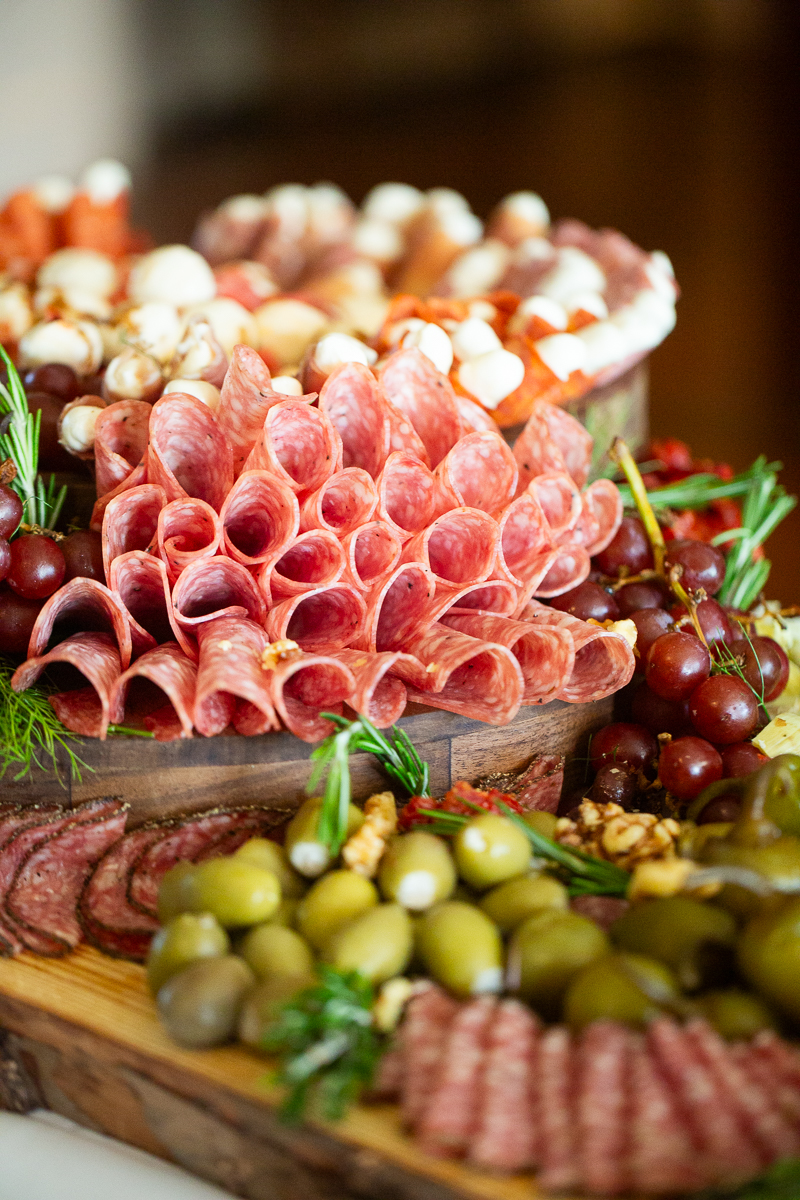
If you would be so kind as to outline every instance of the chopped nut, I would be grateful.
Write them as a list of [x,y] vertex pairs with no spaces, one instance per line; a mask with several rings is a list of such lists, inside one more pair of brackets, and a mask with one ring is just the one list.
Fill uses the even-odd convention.
[[571,846],[630,870],[639,863],[655,859],[674,858],[676,851],[676,842],[680,832],[680,824],[672,818],[660,819],[656,814],[645,812],[626,812],[618,803],[601,804],[585,799],[580,806],[578,819],[560,818],[556,824],[555,837],[561,844]]
[[414,985],[409,979],[400,976],[387,980],[382,986],[373,1007],[373,1023],[379,1031],[386,1033],[393,1031],[399,1023],[404,1007],[414,992]]
[[269,644],[261,653],[261,666],[264,671],[274,670],[280,662],[290,661],[303,654],[297,642],[287,639],[283,639]]
[[366,802],[364,809],[365,819],[361,827],[345,844],[342,851],[342,859],[349,869],[368,878],[372,878],[376,874],[379,862],[385,850],[388,839],[397,827],[397,812],[393,794],[389,792],[372,795]]
[[646,861],[635,866],[628,890],[628,899],[633,901],[645,898],[666,897],[676,895],[682,891],[687,878],[697,869],[696,864],[689,859],[672,858]]

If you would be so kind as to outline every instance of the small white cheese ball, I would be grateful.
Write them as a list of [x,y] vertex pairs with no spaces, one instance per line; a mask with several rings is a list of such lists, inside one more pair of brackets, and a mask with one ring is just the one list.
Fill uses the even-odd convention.
[[538,292],[565,304],[569,298],[577,292],[584,291],[604,292],[606,285],[606,277],[598,262],[579,248],[571,246],[565,246],[558,249],[558,258],[556,264],[539,283]]
[[163,302],[152,301],[130,308],[123,316],[116,327],[118,339],[121,343],[133,346],[156,359],[160,363],[165,364],[171,360],[174,355],[184,329],[184,322],[173,305]]
[[50,214],[57,215],[63,212],[67,208],[75,193],[75,186],[67,176],[55,174],[51,174],[42,177],[34,184],[33,193],[41,207]]
[[218,297],[206,303],[194,306],[189,310],[190,315],[201,315],[208,321],[217,340],[230,359],[235,345],[242,344],[256,346],[258,338],[258,327],[253,315],[242,305],[235,300],[227,297]]
[[278,227],[281,237],[290,240],[299,239],[305,234],[308,220],[308,190],[305,186],[297,184],[278,185],[266,193],[264,197],[268,207],[268,215]]
[[272,384],[273,390],[281,394],[298,397],[303,395],[303,390],[299,380],[291,375],[283,375],[272,378]]
[[21,281],[10,284],[0,292],[0,343],[17,342],[32,326],[35,320],[27,287]]
[[485,407],[493,409],[506,397],[516,390],[523,381],[525,370],[524,364],[518,356],[504,349],[500,348],[461,364],[458,371],[459,382],[463,388],[477,398]]
[[353,246],[356,252],[380,264],[391,264],[399,258],[403,251],[403,238],[396,225],[374,219],[361,219],[355,227],[352,239]]
[[402,183],[386,183],[375,186],[368,194],[363,202],[362,211],[366,218],[401,226],[407,223],[418,214],[425,204],[425,196],[418,188]]
[[268,302],[256,309],[253,315],[257,326],[258,349],[265,354],[280,367],[299,362],[309,344],[320,339],[327,329],[329,321],[325,313],[315,307],[300,300],[286,298]]
[[584,343],[586,354],[583,370],[587,374],[593,374],[623,360],[630,352],[626,339],[618,327],[610,320],[602,320],[589,325],[578,331],[575,336]]
[[487,322],[477,317],[471,317],[456,326],[450,335],[455,356],[463,362],[477,358],[501,347],[501,342],[494,330]]
[[129,190],[132,182],[130,172],[122,163],[110,158],[105,158],[96,161],[88,166],[80,177],[79,188],[86,193],[94,204],[103,205],[112,203],[120,194]]
[[73,290],[106,298],[112,295],[118,285],[117,267],[109,257],[94,250],[68,247],[54,252],[44,261],[37,274],[36,281],[39,288],[57,288],[63,291]]
[[208,406],[215,413],[219,407],[221,395],[220,390],[213,385],[202,380],[178,379],[173,379],[164,387],[163,394],[177,392],[192,395]]
[[581,339],[575,335],[567,333],[557,333],[537,340],[533,345],[536,352],[547,367],[562,381],[566,381],[574,371],[582,369],[586,360],[586,347]]
[[584,311],[600,319],[608,318],[608,307],[602,295],[594,291],[578,291],[566,299],[565,306],[570,317],[580,311]]
[[97,325],[89,321],[59,319],[34,325],[20,340],[19,346],[20,362],[23,367],[34,368],[47,363],[61,363],[72,367],[78,375],[93,375],[100,366],[103,356],[103,341]]
[[70,287],[62,288],[48,286],[39,288],[34,295],[33,300],[34,309],[41,316],[57,314],[69,317],[76,315],[91,318],[97,321],[107,321],[111,314],[113,308],[107,299],[93,292]]
[[484,292],[488,292],[495,288],[505,273],[510,257],[509,247],[497,239],[489,238],[458,257],[448,270],[445,280],[451,294],[456,298],[473,296]]
[[428,358],[441,373],[445,375],[449,373],[453,360],[453,348],[450,338],[445,330],[434,323],[422,323],[421,327],[408,330],[401,339],[400,344],[402,348],[415,347]]
[[217,213],[231,219],[233,221],[248,224],[256,224],[265,218],[267,211],[267,203],[264,197],[253,194],[239,194],[230,197],[223,201],[217,208]]
[[521,191],[507,195],[501,203],[500,209],[521,223],[530,227],[531,236],[537,236],[546,232],[550,224],[550,216],[548,208],[540,195],[531,191]]
[[148,301],[161,301],[171,304],[180,309],[207,302],[216,295],[216,283],[212,269],[201,255],[186,245],[168,245],[159,248],[141,257],[132,270],[128,285],[128,292],[133,303],[142,304]]
[[561,331],[566,330],[568,323],[567,311],[563,305],[549,297],[538,295],[534,295],[523,300],[512,317],[508,327],[511,334],[523,333],[528,327],[533,318],[537,317],[544,321],[554,329]]
[[330,373],[337,364],[349,362],[359,363],[370,367],[377,359],[377,352],[358,339],[344,333],[334,332],[325,336],[316,344],[313,354],[314,363],[324,373]]
[[105,373],[103,386],[105,394],[109,400],[134,399],[152,402],[161,394],[164,380],[162,369],[155,359],[132,346],[128,346],[109,363]]
[[60,424],[59,442],[70,452],[74,454],[85,454],[93,448],[95,440],[95,428],[98,418],[103,411],[102,407],[91,405],[77,405],[72,407],[64,414]]

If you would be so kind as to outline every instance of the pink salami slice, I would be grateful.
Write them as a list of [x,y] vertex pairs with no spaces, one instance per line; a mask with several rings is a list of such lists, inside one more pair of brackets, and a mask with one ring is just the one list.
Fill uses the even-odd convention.
[[148,443],[151,405],[141,400],[127,399],[111,404],[100,413],[95,424],[94,454],[97,495],[101,497],[114,490],[130,476],[132,471],[141,463]]
[[417,1128],[417,1135],[424,1150],[430,1153],[446,1156],[458,1156],[466,1151],[478,1130],[481,1114],[481,1085],[491,1028],[496,1016],[497,1002],[493,997],[483,996],[461,1006],[449,1029],[438,1072]]
[[[178,722],[178,737],[192,737],[194,699],[197,674],[196,664],[186,656],[177,642],[169,641],[148,651],[121,675],[115,685],[111,700],[111,706],[117,721],[121,721],[126,708],[130,685],[136,680],[147,680],[167,698]],[[156,734],[157,740],[173,740],[169,737],[158,736],[170,728],[160,720]]]
[[112,590],[124,607],[128,616],[133,646],[133,657],[137,658],[155,646],[175,638],[188,658],[196,660],[197,652],[193,638],[187,635],[175,619],[166,567],[163,562],[152,554],[133,551],[115,559],[111,567],[109,582]]
[[441,620],[446,613],[456,608],[472,610],[476,609],[505,616],[513,616],[518,606],[518,598],[517,589],[510,583],[503,580],[491,579],[482,583],[461,588],[437,584],[434,599],[428,610],[429,622]]
[[473,507],[494,514],[507,506],[515,494],[517,481],[517,468],[511,451],[501,436],[492,432],[475,432],[462,437],[435,470],[435,475],[439,496],[440,511],[458,507]]
[[397,568],[369,597],[365,619],[352,644],[353,648],[375,651],[405,649],[404,644],[409,637],[429,623],[428,611],[433,600],[435,586],[432,574],[425,563],[405,563]]
[[408,418],[426,448],[431,467],[435,468],[455,445],[461,434],[461,424],[454,392],[449,379],[438,371],[430,360],[415,347],[395,351],[376,367],[377,374],[391,403]]
[[588,490],[581,495],[581,511],[574,527],[556,539],[557,544],[575,544],[585,547],[593,544],[599,540],[600,532],[600,523],[597,515],[592,505],[591,500],[587,501]]
[[332,656],[309,654],[282,662],[269,675],[269,685],[273,703],[286,729],[305,742],[314,742],[324,738],[334,731],[332,723],[320,717],[320,712],[325,711],[341,714],[343,702],[353,694],[355,687],[354,676],[346,664]]
[[535,588],[531,590],[533,595],[544,598],[557,596],[576,587],[587,578],[591,569],[591,561],[587,550],[581,545],[566,543],[558,547],[544,574]]
[[377,481],[378,501],[378,515],[404,542],[428,526],[436,514],[437,496],[434,478],[427,466],[411,453],[395,452],[390,454]]
[[211,557],[218,553],[222,538],[222,523],[216,511],[202,499],[188,498],[171,501],[159,513],[156,537],[158,552],[166,566],[170,585],[174,584],[184,568],[197,559]]
[[548,627],[515,621],[493,613],[452,609],[440,619],[448,627],[486,642],[495,642],[505,646],[513,653],[521,668],[523,679],[522,705],[543,704],[553,700],[569,681],[573,670],[575,654],[573,639],[568,631],[554,626]]
[[618,487],[611,480],[601,479],[591,484],[583,494],[582,500],[584,511],[588,510],[595,519],[597,526],[597,533],[595,539],[584,543],[590,556],[596,555],[608,546],[618,530],[623,516],[623,507],[622,500]]
[[59,832],[54,831],[30,851],[18,867],[6,897],[5,908],[19,929],[24,940],[47,938],[54,942],[53,954],[65,954],[76,947],[82,939],[82,930],[76,914],[76,905],[85,881],[92,867],[123,833],[126,819],[126,809],[112,802],[105,812],[98,812],[90,819],[78,819]]
[[623,1024],[601,1020],[592,1022],[584,1031],[577,1052],[577,1094],[576,1098],[577,1146],[580,1162],[581,1186],[593,1195],[614,1196],[626,1189],[627,1075],[631,1036]]
[[577,420],[557,405],[541,402],[535,405],[532,414],[514,446],[514,454],[520,473],[520,484],[526,487],[532,478],[545,472],[566,470],[579,489],[585,485],[590,470],[593,446],[593,438]]
[[540,506],[546,520],[552,540],[563,539],[576,526],[582,511],[582,501],[579,489],[564,471],[544,473],[535,477],[530,483],[528,489]]
[[414,536],[403,548],[402,560],[407,562],[422,561],[429,567],[437,584],[463,586],[480,583],[487,579],[494,567],[500,536],[498,525],[488,513],[467,507],[454,509],[437,518],[424,530]]
[[405,1067],[401,1087],[401,1106],[404,1123],[412,1129],[416,1128],[428,1104],[433,1087],[438,1074],[449,1031],[459,1009],[458,1003],[435,985],[429,985],[412,997],[407,1007],[401,1031]]
[[33,685],[45,669],[52,663],[64,663],[75,667],[91,686],[74,692],[66,692],[47,697],[59,718],[71,731],[104,739],[111,718],[110,703],[113,688],[120,671],[120,658],[116,643],[110,635],[101,633],[74,634],[61,642],[46,654],[31,657],[16,670],[11,681],[13,690],[20,692]]
[[731,1055],[748,1080],[769,1096],[773,1106],[783,1121],[788,1123],[793,1130],[795,1137],[800,1137],[800,1091],[792,1081],[783,1077],[783,1072],[779,1063],[773,1064],[759,1043],[763,1036],[763,1032],[749,1044],[740,1043],[731,1047]]
[[349,646],[363,626],[366,612],[366,606],[361,594],[348,584],[336,583],[290,597],[274,606],[266,617],[266,630],[271,641],[286,639],[294,641],[307,653],[326,654]]
[[637,1038],[631,1051],[630,1078],[631,1097],[629,1145],[627,1171],[630,1189],[638,1194],[654,1195],[695,1192],[714,1179],[693,1141],[688,1124],[678,1105],[676,1093],[645,1046]]
[[433,684],[432,692],[422,692],[410,686],[408,690],[408,699],[427,704],[495,725],[507,724],[516,714],[522,701],[524,686],[522,671],[518,660],[508,648],[497,643],[480,640],[436,622],[430,629],[409,638],[404,642],[404,649],[420,660],[429,670]]
[[503,1000],[498,1007],[496,1018],[491,1027],[480,1093],[480,1109],[476,1133],[469,1146],[469,1159],[477,1166],[509,1173],[530,1169],[538,1160],[537,1129],[535,1106],[535,1080],[538,1056],[539,1022],[526,1006],[514,1000]]
[[252,576],[245,566],[228,558],[217,556],[194,561],[186,567],[174,586],[172,598],[176,622],[187,632],[196,636],[198,627],[204,623],[221,617],[243,615],[263,626],[266,614],[265,602]]
[[291,489],[269,472],[260,470],[248,470],[241,474],[226,498],[220,513],[225,551],[231,558],[251,568],[275,558],[288,548],[297,534],[299,523],[299,510],[297,500]]
[[402,548],[401,540],[389,525],[379,520],[363,524],[340,540],[345,558],[343,579],[365,595],[390,576],[398,564]]
[[574,1050],[568,1030],[560,1026],[553,1026],[544,1033],[539,1046],[539,1081],[537,1112],[541,1151],[541,1169],[536,1182],[545,1191],[568,1191],[579,1186],[576,1135],[573,1108],[575,1077]]
[[130,664],[132,647],[130,630],[126,613],[118,598],[106,587],[95,580],[84,577],[76,577],[65,584],[47,600],[38,615],[32,631],[28,649],[29,659],[40,655],[76,632],[109,632],[116,640],[123,670]]
[[86,940],[105,953],[138,961],[144,961],[153,934],[159,926],[158,920],[135,909],[128,902],[126,893],[129,873],[135,862],[146,849],[164,836],[165,830],[161,823],[141,827],[125,834],[107,850],[94,867],[82,890],[77,910]]
[[189,496],[204,500],[218,512],[233,483],[232,451],[228,440],[208,407],[196,398],[184,393],[169,393],[156,402],[151,411],[147,465],[148,481],[162,486],[169,502]]
[[352,672],[355,680],[355,688],[347,702],[354,711],[365,716],[376,728],[387,728],[395,723],[402,715],[406,705],[406,686],[394,671],[400,660],[404,660],[407,670],[420,674],[424,674],[424,668],[411,656],[396,652],[373,654],[365,651],[341,650],[333,656],[347,665]]
[[[4,806],[3,814],[0,818],[0,956],[11,956],[24,950],[24,944],[15,931],[11,919],[4,916],[3,903],[19,862],[24,858],[28,847],[48,835],[48,822],[55,822],[64,816],[64,809],[56,805],[28,805],[18,807]],[[37,831],[25,842],[18,844],[16,837],[25,830]],[[67,821],[74,818],[73,810],[69,810]]]
[[319,489],[304,500],[300,510],[300,530],[327,529],[341,538],[370,521],[378,503],[378,497],[373,481],[367,472],[358,467],[349,467],[331,476]]
[[635,668],[634,654],[625,639],[612,631],[588,624],[569,614],[559,612],[536,601],[530,601],[522,613],[519,619],[539,624],[555,625],[569,631],[575,644],[575,662],[569,682],[559,693],[558,698],[569,703],[585,703],[614,693],[630,682]]
[[461,427],[461,436],[474,432],[488,431],[499,433],[499,429],[496,422],[489,412],[471,398],[455,393],[455,400]]
[[317,490],[333,474],[342,468],[342,445],[338,434],[326,413],[299,399],[284,399],[269,410],[255,444],[244,465],[245,470],[257,469],[270,471],[295,493],[305,493]]
[[336,582],[341,578],[345,568],[345,553],[342,544],[334,534],[324,529],[308,531],[295,537],[278,559],[266,563],[260,585],[264,594],[270,596],[273,604],[293,596],[299,595]]
[[319,409],[328,416],[341,439],[343,451],[343,467],[359,467],[374,479],[378,476],[390,451],[390,423],[380,387],[369,368],[360,363],[346,362],[335,367],[322,387],[319,398]]
[[100,532],[102,528],[105,511],[110,501],[131,488],[139,486],[148,482],[147,469],[147,451],[141,463],[133,469],[127,477],[114,488],[98,498],[93,507],[90,523],[90,529]]
[[551,534],[545,513],[532,490],[526,490],[497,515],[500,533],[495,574],[499,578],[508,580],[517,587],[525,586],[537,570],[541,554],[551,548]]
[[389,446],[390,453],[401,452],[409,454],[420,460],[426,467],[430,467],[430,459],[424,444],[407,416],[392,404],[384,392],[383,401],[389,420],[390,431]]
[[261,656],[269,641],[263,627],[247,619],[227,617],[209,621],[198,627],[199,660],[194,701],[194,725],[203,736],[213,736],[217,731],[217,714],[214,702],[218,693],[223,692],[232,697],[244,699],[260,713],[260,727],[257,732],[278,728],[278,721],[270,697],[267,674],[262,668]]
[[160,512],[167,501],[163,489],[151,484],[144,484],[123,492],[109,501],[104,514],[102,532],[102,547],[105,577],[109,579],[111,562],[120,555],[133,550],[147,551],[155,542]]
[[[234,347],[227,372],[222,385],[220,403],[216,415],[217,423],[232,447],[234,477],[238,477],[244,468],[246,460],[259,438],[268,412],[273,407],[287,398],[273,389],[269,370],[260,355],[251,347],[240,344]],[[304,397],[308,404],[315,396]]]

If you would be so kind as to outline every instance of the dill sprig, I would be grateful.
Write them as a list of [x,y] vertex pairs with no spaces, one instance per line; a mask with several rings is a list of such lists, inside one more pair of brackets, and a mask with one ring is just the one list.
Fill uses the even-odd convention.
[[67,787],[61,775],[59,758],[62,752],[66,754],[70,770],[77,781],[81,781],[81,769],[92,770],[75,752],[73,745],[82,746],[81,741],[68,731],[57,718],[47,698],[47,691],[41,686],[34,686],[20,693],[15,693],[10,686],[14,668],[4,660],[0,660],[0,779],[9,770],[16,771],[12,777],[15,782],[25,777],[34,765],[44,770],[52,767],[61,785]]
[[276,1023],[264,1038],[263,1050],[280,1055],[280,1065],[272,1080],[290,1089],[279,1111],[285,1120],[295,1122],[301,1119],[310,1101],[315,1101],[325,1119],[339,1120],[372,1078],[383,1049],[383,1041],[372,1025],[373,988],[359,972],[345,972],[320,964],[317,968],[320,983],[300,992],[283,1006]]
[[9,376],[7,385],[0,383],[0,414],[3,418],[0,435],[0,461],[10,459],[16,468],[16,475],[9,485],[18,493],[23,505],[23,521],[46,530],[53,530],[67,494],[65,485],[57,491],[53,474],[47,486],[38,471],[41,410],[30,413],[26,392],[16,368],[4,348],[0,345],[0,356]]

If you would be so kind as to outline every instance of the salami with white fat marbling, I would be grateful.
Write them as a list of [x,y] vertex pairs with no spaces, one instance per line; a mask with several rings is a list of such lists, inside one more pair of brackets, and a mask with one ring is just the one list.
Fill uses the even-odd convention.
[[451,609],[440,620],[448,627],[486,642],[496,642],[510,649],[519,663],[523,678],[522,705],[546,704],[555,698],[567,683],[573,671],[575,653],[573,640],[569,632],[558,627],[519,622],[494,613]]
[[401,539],[389,525],[380,520],[374,520],[366,523],[342,538],[341,543],[345,559],[343,579],[364,594],[371,592],[391,575],[399,561],[402,549]]
[[343,450],[343,468],[355,467],[363,469],[373,479],[377,478],[390,451],[391,430],[389,417],[380,387],[371,371],[361,363],[347,362],[334,367],[322,388],[319,397],[319,410],[329,418],[340,437]]
[[44,670],[52,663],[62,663],[72,665],[83,675],[89,686],[48,696],[48,700],[60,720],[71,732],[105,739],[108,725],[111,720],[111,696],[121,669],[118,649],[114,639],[107,633],[82,633],[70,636],[45,654],[31,657],[17,669],[12,677],[11,686],[16,691],[23,691],[34,684]]
[[225,553],[233,559],[249,568],[254,568],[281,554],[290,546],[298,531],[299,523],[299,510],[296,496],[282,481],[266,470],[248,470],[241,474],[226,497],[220,513]]
[[519,620],[558,626],[569,631],[575,644],[575,661],[569,682],[559,693],[558,698],[570,703],[586,703],[611,694],[629,683],[635,668],[634,653],[624,638],[610,630],[584,622],[575,617],[532,600],[520,615]]
[[172,598],[175,620],[189,634],[196,636],[198,625],[221,617],[242,615],[263,626],[266,613],[266,605],[253,577],[244,565],[226,557],[216,556],[195,561],[185,568],[173,588]]
[[378,495],[378,515],[404,542],[428,526],[436,514],[437,496],[434,476],[425,464],[412,454],[400,452],[390,454],[376,483]]
[[280,727],[271,701],[267,674],[262,668],[261,656],[268,644],[268,638],[262,626],[244,618],[230,617],[208,621],[198,628],[199,659],[194,700],[194,723],[201,735],[211,736],[218,731],[217,726],[220,693],[245,701],[259,714],[258,727],[252,721],[248,733],[262,733]]
[[304,499],[300,509],[300,530],[327,529],[341,538],[370,521],[377,507],[378,498],[374,482],[367,472],[358,467],[349,467],[337,472],[328,478],[317,491],[312,493]]
[[[185,738],[192,737],[194,703],[197,674],[197,664],[185,654],[177,641],[168,641],[146,652],[131,665],[117,680],[111,698],[111,708],[118,722],[123,719],[123,715],[130,706],[128,693],[131,685],[137,679],[146,680],[160,690],[169,703],[178,722],[178,736]],[[159,712],[159,718],[151,728],[156,740],[173,740],[174,728],[173,724],[163,719],[161,707],[148,706],[136,715],[150,715],[155,712]]]
[[299,535],[292,540],[282,554],[266,563],[259,577],[259,583],[263,593],[273,605],[292,596],[299,595],[338,582],[345,569],[345,551],[341,542],[332,532],[322,529],[314,529]]
[[219,514],[205,501],[195,498],[186,497],[166,504],[159,513],[156,535],[158,553],[166,566],[170,584],[174,584],[183,569],[198,558],[212,557],[218,553],[222,538],[222,524]]
[[230,444],[210,409],[198,399],[185,393],[172,392],[165,395],[153,406],[150,418],[147,470],[148,482],[162,486],[168,501],[190,496],[204,500],[219,511],[233,483],[233,458]]
[[103,497],[125,481],[142,461],[148,444],[151,405],[142,400],[126,399],[111,404],[100,413],[95,424],[94,454],[97,497]]
[[323,710],[341,714],[343,703],[354,693],[355,681],[353,674],[345,663],[330,655],[304,654],[300,656],[292,656],[278,663],[268,676],[271,697],[276,710],[286,728],[297,737],[307,742],[319,741],[334,731],[332,723],[319,715]]
[[404,649],[422,662],[429,670],[431,691],[421,692],[412,687],[408,689],[409,699],[492,724],[503,725],[511,721],[519,709],[524,691],[524,681],[519,661],[508,648],[497,643],[477,639],[436,622],[428,629],[405,640]]
[[363,625],[366,607],[361,594],[348,584],[340,582],[292,596],[275,605],[266,616],[266,630],[271,641],[286,639],[294,641],[307,653],[325,654],[345,648],[353,642]]
[[438,371],[429,358],[415,348],[406,348],[393,352],[376,367],[376,373],[391,403],[406,416],[425,446],[431,467],[435,468],[455,445],[461,434],[461,422],[454,392],[449,379]]
[[[232,449],[234,479],[244,470],[247,458],[255,445],[262,430],[267,414],[272,407],[286,400],[285,396],[273,389],[269,370],[260,355],[251,347],[240,344],[234,347],[227,373],[222,385],[219,408],[216,415],[217,423],[227,438]],[[313,400],[315,396],[307,396],[306,402]]]
[[465,507],[453,509],[439,517],[403,546],[402,561],[411,562],[422,561],[429,567],[436,583],[448,586],[478,585],[488,578],[494,568],[500,536],[498,525],[489,514],[479,509]]
[[317,490],[332,475],[342,468],[342,443],[337,431],[325,412],[313,407],[299,399],[284,399],[269,410],[255,444],[244,465],[244,470],[265,470],[272,473],[294,492],[303,494]]
[[491,432],[475,432],[461,438],[436,468],[435,474],[440,512],[456,507],[475,507],[492,514],[505,508],[515,495],[517,483],[517,467],[510,449],[499,434]]

